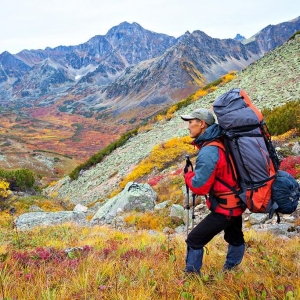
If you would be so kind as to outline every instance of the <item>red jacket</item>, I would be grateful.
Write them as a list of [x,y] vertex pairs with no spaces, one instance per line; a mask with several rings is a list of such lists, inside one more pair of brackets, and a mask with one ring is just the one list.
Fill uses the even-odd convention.
[[[206,195],[213,191],[212,194],[220,198],[231,199],[227,201],[231,205],[225,205],[214,201],[208,198],[206,202],[209,209],[227,216],[239,216],[244,212],[245,208],[240,205],[241,200],[234,195],[229,188],[217,180],[218,177],[229,185],[236,188],[237,187],[237,183],[232,174],[232,170],[227,162],[225,152],[219,147],[215,145],[205,145],[205,143],[201,141],[201,136],[193,142],[200,150],[197,157],[194,172],[187,172],[184,177],[186,183],[192,192],[198,195]],[[212,198],[216,200],[216,197]]]

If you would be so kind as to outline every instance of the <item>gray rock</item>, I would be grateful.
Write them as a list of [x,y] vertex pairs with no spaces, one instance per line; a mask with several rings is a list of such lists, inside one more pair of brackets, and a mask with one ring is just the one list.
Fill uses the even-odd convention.
[[253,213],[249,216],[249,220],[250,224],[254,225],[255,224],[260,224],[265,222],[268,218],[268,214],[258,213]]
[[292,148],[292,152],[296,155],[299,155],[300,153],[300,146],[299,142],[296,142]]
[[155,204],[154,210],[160,210],[165,208],[169,206],[167,205],[169,205],[171,201],[170,200],[166,200],[168,201],[165,201],[156,205]]
[[73,211],[80,212],[84,212],[84,213],[88,211],[88,207],[85,206],[80,204],[78,204],[74,207]]
[[184,209],[181,205],[175,204],[174,203],[171,207],[170,216],[171,218],[175,217],[176,218],[182,219],[183,221],[184,217]]
[[253,224],[252,229],[259,232],[262,231],[266,231],[271,233],[275,235],[286,236],[292,236],[298,233],[297,232],[296,230],[291,230],[292,226],[293,225],[285,223],[281,223],[279,224],[272,224],[266,225],[268,224],[254,225]]
[[84,213],[80,212],[68,211],[63,211],[59,212],[31,212],[23,214],[19,216],[15,219],[14,224],[17,229],[23,230],[30,229],[37,226],[48,226],[57,225],[69,222],[84,226],[88,226],[89,224],[85,217]]
[[181,225],[175,228],[175,232],[178,234],[186,234],[186,232],[187,230],[185,225]]
[[97,212],[91,220],[91,225],[102,224],[112,224],[119,213],[130,211],[136,211],[143,212],[153,210],[155,206],[155,202],[157,198],[157,194],[151,187],[149,184],[140,184],[129,182],[121,193],[114,197],[108,200]]
[[29,211],[32,212],[43,212],[43,208],[42,210],[39,206],[33,205],[31,207],[30,205]]

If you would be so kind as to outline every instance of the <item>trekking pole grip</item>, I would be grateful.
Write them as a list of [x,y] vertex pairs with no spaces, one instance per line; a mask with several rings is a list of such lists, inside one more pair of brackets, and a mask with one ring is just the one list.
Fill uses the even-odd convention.
[[187,173],[188,171],[188,170],[189,165],[192,169],[193,172],[193,166],[190,160],[190,159],[189,155],[186,155],[186,164],[184,169],[184,173]]

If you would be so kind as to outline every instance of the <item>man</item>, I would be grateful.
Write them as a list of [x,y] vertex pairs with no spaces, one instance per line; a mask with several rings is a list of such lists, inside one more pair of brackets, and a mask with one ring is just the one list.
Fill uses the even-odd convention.
[[244,210],[238,197],[233,194],[229,187],[237,187],[237,182],[225,154],[224,147],[220,139],[221,133],[221,129],[219,125],[215,123],[215,119],[212,113],[208,109],[200,108],[195,110],[190,114],[181,116],[182,120],[190,122],[188,127],[191,137],[194,138],[193,144],[200,150],[197,156],[194,172],[191,165],[185,168],[185,182],[191,191],[198,195],[205,195],[210,194],[206,201],[207,206],[211,211],[188,235],[186,241],[187,245],[186,266],[184,272],[200,273],[204,252],[203,247],[215,236],[219,233],[224,230],[224,238],[228,245],[228,250],[223,270],[229,270],[238,265],[242,260],[245,248],[244,239],[242,229],[242,214]]

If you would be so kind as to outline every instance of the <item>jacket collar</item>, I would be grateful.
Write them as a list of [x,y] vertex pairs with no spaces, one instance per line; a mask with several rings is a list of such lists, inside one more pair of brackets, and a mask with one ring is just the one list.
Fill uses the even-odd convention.
[[222,132],[222,128],[217,124],[213,124],[206,129],[204,133],[195,139],[192,143],[194,145],[198,147],[201,147],[204,142],[209,141],[215,140],[216,138],[220,137]]

